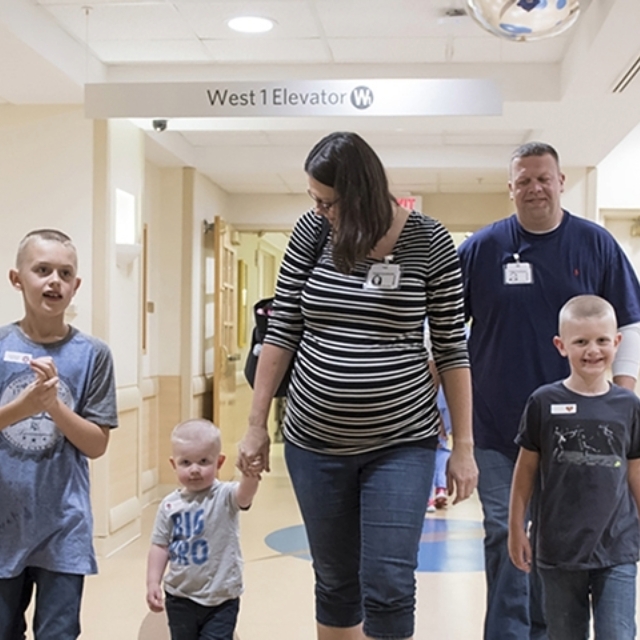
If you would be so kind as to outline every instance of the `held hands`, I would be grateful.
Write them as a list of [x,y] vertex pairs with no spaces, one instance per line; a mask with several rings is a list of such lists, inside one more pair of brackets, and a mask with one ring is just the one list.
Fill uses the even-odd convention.
[[58,386],[59,380],[57,370],[53,359],[49,357],[41,357],[30,361],[30,366],[36,376],[35,380],[26,387],[19,396],[19,400],[24,404],[29,416],[36,415],[40,413],[54,409],[58,401]]
[[460,445],[456,446],[455,441],[447,466],[447,489],[450,496],[456,495],[453,501],[454,505],[468,498],[476,488],[478,479],[478,471],[473,452],[473,446]]
[[259,476],[263,471],[270,472],[269,458],[270,440],[266,427],[254,426],[250,425],[247,430],[243,439],[238,446],[238,458],[236,464],[237,468],[245,475],[252,476]]

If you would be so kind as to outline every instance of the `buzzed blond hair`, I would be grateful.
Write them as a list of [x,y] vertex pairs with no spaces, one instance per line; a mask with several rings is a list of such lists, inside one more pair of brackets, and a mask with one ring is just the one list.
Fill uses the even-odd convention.
[[202,445],[214,447],[219,452],[221,449],[221,434],[219,428],[214,425],[211,421],[203,418],[198,418],[194,419],[190,419],[179,424],[174,428],[171,434],[171,440],[172,446],[182,444],[197,442]]
[[579,319],[611,317],[617,327],[617,320],[615,311],[613,307],[608,301],[601,297],[596,295],[579,295],[572,298],[564,304],[559,313],[558,324],[561,333],[563,323],[570,319]]
[[29,244],[35,239],[58,242],[71,249],[76,256],[76,264],[77,262],[77,250],[71,239],[67,234],[55,229],[37,229],[29,232],[21,241],[18,247],[16,258],[16,268],[19,269],[24,258],[24,255]]

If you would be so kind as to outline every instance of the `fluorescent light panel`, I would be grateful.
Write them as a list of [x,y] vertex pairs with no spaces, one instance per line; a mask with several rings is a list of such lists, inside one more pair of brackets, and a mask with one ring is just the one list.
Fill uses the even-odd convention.
[[227,24],[232,30],[244,33],[264,33],[271,30],[274,26],[274,22],[267,18],[256,16],[241,16],[228,20]]

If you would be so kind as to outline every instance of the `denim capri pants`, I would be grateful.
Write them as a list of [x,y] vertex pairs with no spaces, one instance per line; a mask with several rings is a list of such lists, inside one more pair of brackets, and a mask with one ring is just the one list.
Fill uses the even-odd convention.
[[285,442],[285,458],[305,525],[315,572],[316,619],[322,625],[341,628],[356,626],[364,620],[364,633],[369,637],[384,640],[402,640],[413,636],[414,626],[417,557],[427,503],[434,472],[435,450],[419,446],[397,446],[364,454],[338,455],[315,453]]

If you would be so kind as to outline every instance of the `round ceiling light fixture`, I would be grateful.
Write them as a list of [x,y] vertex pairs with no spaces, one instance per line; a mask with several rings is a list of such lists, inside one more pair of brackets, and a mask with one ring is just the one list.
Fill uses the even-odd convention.
[[270,31],[274,25],[274,21],[267,18],[255,16],[240,16],[228,20],[227,24],[232,30],[243,33],[264,33]]
[[534,41],[559,35],[571,27],[577,19],[580,13],[581,5],[585,5],[585,0],[466,0],[468,13],[487,31],[502,38],[515,41]]

